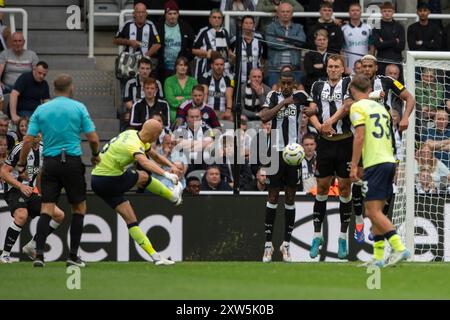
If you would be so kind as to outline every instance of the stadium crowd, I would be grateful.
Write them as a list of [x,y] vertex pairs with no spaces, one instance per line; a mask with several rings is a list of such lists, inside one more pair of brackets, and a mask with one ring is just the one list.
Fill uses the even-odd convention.
[[[239,185],[241,190],[265,190],[265,171],[258,155],[260,139],[267,139],[274,124],[261,121],[260,112],[265,104],[270,91],[280,89],[279,76],[281,71],[289,70],[294,75],[297,89],[310,93],[315,81],[327,79],[327,62],[331,54],[341,54],[344,58],[344,77],[364,72],[360,59],[369,53],[377,58],[377,73],[403,82],[402,60],[405,49],[423,51],[450,50],[448,35],[450,27],[443,27],[442,22],[428,20],[429,13],[436,11],[432,1],[419,3],[417,10],[419,21],[406,28],[392,17],[396,7],[390,2],[381,3],[382,20],[378,29],[362,21],[359,1],[237,0],[209,1],[212,8],[207,25],[199,25],[180,15],[179,9],[191,9],[182,1],[169,0],[165,1],[135,1],[133,19],[125,24],[116,34],[113,43],[129,53],[139,55],[137,74],[126,79],[121,79],[122,97],[121,131],[131,128],[141,130],[144,122],[152,118],[162,123],[164,129],[153,148],[177,164],[182,183],[187,193],[198,194],[199,190],[231,190],[234,185],[233,166],[233,141],[228,130],[233,128],[233,97],[236,86],[240,82],[242,114],[238,120],[241,162]],[[38,105],[50,99],[49,88],[45,78],[49,68],[33,51],[24,49],[25,40],[20,32],[11,33],[3,24],[0,29],[0,74],[4,115],[0,116],[0,146],[6,144],[9,151],[20,141],[26,131],[27,121]],[[416,78],[416,116],[419,129],[416,168],[417,192],[447,192],[450,173],[448,113],[450,109],[450,83],[446,81],[448,74],[425,67]],[[306,153],[296,190],[310,192],[316,190],[315,174],[317,139],[321,134],[304,113],[298,120],[298,138]],[[224,27],[223,10],[274,12],[274,18],[255,18],[247,14],[231,20],[230,31]],[[393,121],[398,125],[403,114],[404,102],[392,91],[388,91]],[[236,75],[236,29],[239,24],[243,29],[241,73]],[[303,11],[320,13],[320,18],[293,18],[292,13]],[[162,17],[147,16],[146,9],[165,9]],[[349,19],[334,19],[333,12],[349,12]],[[401,146],[400,133],[396,130],[397,147]],[[170,187],[170,182],[161,177],[161,181]],[[2,160],[7,156],[7,151],[0,153]]]

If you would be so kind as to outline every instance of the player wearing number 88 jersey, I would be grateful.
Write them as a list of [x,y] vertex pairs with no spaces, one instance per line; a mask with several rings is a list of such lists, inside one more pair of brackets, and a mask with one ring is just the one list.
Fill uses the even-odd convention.
[[359,181],[358,172],[358,164],[362,154],[364,170],[364,180],[367,184],[367,190],[365,194],[365,208],[366,216],[372,221],[372,231],[374,235],[374,253],[372,263],[378,266],[384,265],[384,239],[388,240],[393,252],[389,258],[386,265],[393,265],[408,258],[410,254],[403,244],[392,223],[382,212],[386,200],[392,196],[392,186],[396,164],[392,144],[393,137],[391,133],[390,115],[384,106],[374,101],[368,99],[371,91],[371,84],[369,78],[362,76],[355,76],[350,85],[350,89],[356,102],[350,108],[350,118],[355,129],[355,135],[353,147],[350,177],[353,182]]

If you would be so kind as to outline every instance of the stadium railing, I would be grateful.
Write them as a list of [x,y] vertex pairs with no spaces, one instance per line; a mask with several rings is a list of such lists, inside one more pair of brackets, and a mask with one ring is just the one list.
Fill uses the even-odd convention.
[[[95,12],[94,7],[94,0],[90,0],[89,3],[88,18],[89,16],[89,45],[88,58],[94,58],[94,39],[95,17],[108,16],[119,17],[119,29],[124,25],[126,16],[132,16],[133,10],[129,9],[118,12],[104,13]],[[273,16],[273,13],[250,11],[223,11],[225,28],[229,29],[231,17],[249,15],[256,17],[269,17]],[[210,11],[206,10],[180,10],[180,16],[209,16]],[[414,19],[418,22],[418,17],[416,13],[394,13],[394,18],[399,20],[406,19]],[[372,12],[366,12],[362,13],[362,18],[365,19],[369,18],[372,19],[381,19],[381,13],[374,11]],[[296,12],[292,15],[295,17],[318,17],[321,15],[317,12]],[[450,14],[430,14],[428,19],[437,19],[450,20]],[[340,18],[348,18],[349,16],[348,12],[335,12],[333,17]],[[148,14],[153,15],[163,15],[165,10],[147,10]]]
[[9,26],[13,34],[16,30],[16,25],[15,14],[20,13],[22,16],[22,31],[25,41],[25,46],[24,44],[25,49],[27,48],[28,26],[28,15],[27,11],[21,8],[0,8],[0,12],[7,13],[9,14]]

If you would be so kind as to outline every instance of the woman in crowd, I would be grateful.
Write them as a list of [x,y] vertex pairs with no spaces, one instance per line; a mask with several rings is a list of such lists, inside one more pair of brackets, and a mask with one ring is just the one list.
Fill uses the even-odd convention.
[[191,98],[193,86],[197,85],[197,80],[188,74],[188,62],[187,58],[183,57],[179,57],[176,61],[175,67],[176,71],[175,75],[171,76],[167,78],[164,84],[164,91],[166,95],[167,102],[169,103],[170,109],[170,123],[175,123],[176,113],[178,106],[186,100]]

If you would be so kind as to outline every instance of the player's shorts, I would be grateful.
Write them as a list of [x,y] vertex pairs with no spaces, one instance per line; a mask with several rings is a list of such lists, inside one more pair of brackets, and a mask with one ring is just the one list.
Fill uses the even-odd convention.
[[49,202],[54,203],[58,202],[62,188],[64,188],[70,204],[77,204],[86,200],[85,164],[83,164],[80,156],[72,156],[66,155],[66,163],[62,163],[60,156],[52,157],[44,157],[42,179],[41,183],[42,195],[42,202],[47,203]]
[[384,200],[388,199],[392,196],[393,192],[393,181],[396,169],[396,164],[387,162],[372,166],[364,169],[364,185],[362,189],[365,201],[378,200]]
[[336,176],[340,178],[349,178],[350,165],[352,156],[353,140],[353,136],[341,140],[331,141],[319,136],[318,141],[316,167],[315,176],[318,178],[323,178],[337,175]]
[[13,216],[14,212],[18,209],[22,208],[27,209],[29,218],[34,218],[40,216],[41,208],[41,197],[35,193],[34,193],[29,197],[24,196],[18,189],[14,188],[5,193],[5,200],[7,203],[11,212],[11,216]]
[[127,201],[124,196],[124,193],[128,191],[135,186],[138,180],[139,176],[138,172],[133,169],[129,169],[120,176],[100,176],[92,175],[91,180],[91,186],[93,191],[108,204],[111,208],[115,209],[119,205],[124,202]]
[[276,188],[281,188],[285,186],[289,187],[296,188],[298,180],[301,175],[301,165],[297,166],[293,166],[286,164],[282,158],[282,152],[278,152],[279,160],[279,169],[275,175],[268,175],[266,179],[266,186]]

